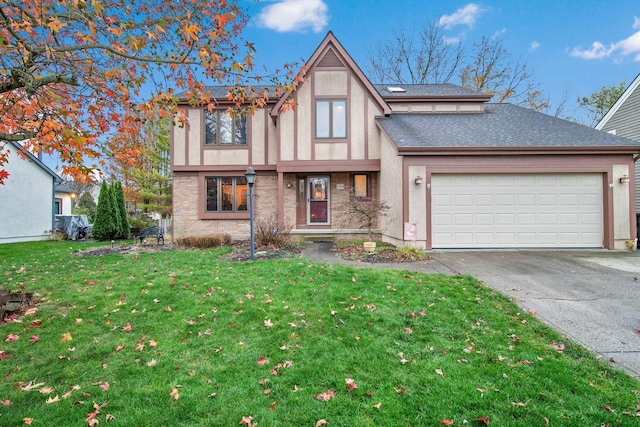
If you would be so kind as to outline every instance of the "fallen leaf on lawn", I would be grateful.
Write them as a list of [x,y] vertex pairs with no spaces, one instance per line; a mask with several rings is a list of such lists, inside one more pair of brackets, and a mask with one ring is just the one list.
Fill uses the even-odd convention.
[[138,343],[135,348],[134,351],[143,351],[146,346],[144,343]]
[[354,379],[350,378],[346,378],[345,381],[348,386],[348,392],[358,388],[357,384],[356,384]]
[[122,330],[127,332],[132,330],[132,327],[130,323],[127,323],[122,329]]
[[407,392],[408,391],[404,388],[400,386],[396,387],[394,387],[394,389],[397,393],[402,394],[406,394]]
[[271,319],[268,319],[264,321],[264,326],[267,327],[272,327],[273,325],[273,323],[269,320]]
[[335,393],[331,390],[327,390],[326,392],[322,392],[315,395],[315,399],[320,400],[327,401],[333,398],[335,398]]
[[449,426],[454,424],[454,422],[453,420],[441,419],[443,420],[439,420],[439,422],[445,425]]
[[126,347],[122,345],[118,345],[117,347],[116,345],[115,351],[118,352],[124,349]]
[[257,360],[257,364],[262,366],[263,365],[264,365],[269,361],[261,357]]
[[170,394],[169,394],[171,398],[175,399],[173,400],[178,400],[179,398],[179,393],[177,389],[175,388],[173,388]]
[[71,341],[72,339],[71,333],[67,332],[65,333],[64,333],[61,339],[62,342]]
[[315,426],[318,427],[325,426],[327,425],[327,421],[324,419],[322,419],[317,421]]
[[41,387],[43,388],[39,389],[39,393],[44,394],[49,394],[53,392],[53,388],[49,386],[47,387]]
[[411,361],[409,360],[411,359],[408,359],[404,358],[400,360],[401,365],[402,364],[405,364]]
[[75,323],[78,324],[82,323],[83,321],[83,319],[81,318],[76,318]]
[[107,391],[109,389],[110,385],[108,382],[104,382],[106,383],[101,384],[99,387],[103,389],[105,391]]
[[44,382],[40,383],[36,383],[34,384],[33,380],[28,383],[29,384],[23,385],[20,384],[20,389],[24,391],[29,391],[36,388],[43,386],[45,384]]
[[9,353],[3,352],[5,351],[0,351],[0,360],[2,360],[8,357],[10,357],[11,354]]
[[8,406],[12,405],[12,402],[10,400],[6,400],[4,401],[0,401],[0,405],[1,404],[4,406]]
[[250,299],[252,299],[256,297],[252,294],[249,293],[245,295],[245,298]]
[[472,420],[482,424],[487,425],[489,425],[489,417],[477,417],[479,418],[475,418]]
[[608,406],[603,406],[603,409],[610,412],[615,412],[615,410],[611,408],[611,407],[607,405]]
[[411,334],[413,333],[413,329],[411,328],[405,327],[404,330],[407,334]]
[[59,397],[57,394],[55,397],[47,399],[46,402],[47,404],[56,403],[60,401]]
[[105,419],[106,422],[113,421],[115,420],[115,416],[111,414],[106,414]]
[[565,344],[563,343],[559,343],[553,342],[549,345],[553,348],[558,351],[564,351],[565,349]]
[[380,409],[381,407],[381,402],[379,402],[375,404],[374,403],[373,408]]
[[244,425],[250,426],[252,425],[251,422],[253,419],[253,417],[251,416],[243,416],[239,424]]
[[151,361],[147,363],[147,366],[152,367],[157,365],[157,361],[156,359],[152,359]]
[[441,376],[444,376],[444,374],[442,370],[441,369],[437,369],[436,368],[435,373]]
[[9,334],[5,340],[5,342],[10,342],[17,341],[19,338],[19,336],[14,334]]
[[268,388],[263,390],[263,394],[266,395],[270,394],[271,390],[271,389]]
[[32,337],[29,342],[33,344],[34,344],[39,341],[40,337],[39,335],[36,335],[32,336]]
[[23,422],[27,425],[31,425],[34,419],[35,418],[31,418],[25,417],[24,419],[23,417]]
[[157,347],[159,343],[154,340],[150,340],[149,342],[149,346],[152,347]]

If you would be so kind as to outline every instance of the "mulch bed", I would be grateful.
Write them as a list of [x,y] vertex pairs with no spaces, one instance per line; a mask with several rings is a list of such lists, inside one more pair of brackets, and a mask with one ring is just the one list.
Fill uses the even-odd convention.
[[[418,258],[409,254],[403,253],[392,247],[383,246],[377,248],[373,254],[368,254],[360,243],[346,246],[334,246],[334,250],[338,256],[346,260],[370,263],[403,263],[421,261],[429,258]],[[174,250],[187,250],[189,249],[172,244],[159,245],[153,244],[116,244],[112,246],[105,246],[78,251],[77,256],[101,256],[113,254],[133,255],[145,252],[160,252]],[[304,249],[302,245],[291,245],[283,248],[269,247],[256,247],[254,253],[254,260],[265,260],[300,257]],[[250,247],[249,242],[239,241],[233,243],[234,250],[223,257],[229,261],[244,262],[251,260]]]

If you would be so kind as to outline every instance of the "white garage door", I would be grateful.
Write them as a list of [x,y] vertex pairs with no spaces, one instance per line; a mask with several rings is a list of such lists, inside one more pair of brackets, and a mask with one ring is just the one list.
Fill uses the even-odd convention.
[[602,174],[571,174],[507,175],[497,174],[493,175],[432,175],[432,248],[495,248],[540,247],[603,247]]

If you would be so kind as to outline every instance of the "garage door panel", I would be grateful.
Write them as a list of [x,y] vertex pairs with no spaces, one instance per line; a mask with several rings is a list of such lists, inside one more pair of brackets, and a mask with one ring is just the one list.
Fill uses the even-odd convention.
[[432,175],[432,235],[434,248],[460,247],[602,247],[602,175],[598,174],[510,174],[481,175]]

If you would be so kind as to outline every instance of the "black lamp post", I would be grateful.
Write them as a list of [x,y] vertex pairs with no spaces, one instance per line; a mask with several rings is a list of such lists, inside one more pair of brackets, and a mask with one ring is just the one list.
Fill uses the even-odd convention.
[[247,183],[249,186],[249,200],[250,222],[250,251],[251,259],[254,259],[255,246],[254,235],[254,218],[253,195],[253,186],[256,180],[257,175],[253,168],[249,167],[245,172],[245,176]]

